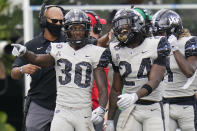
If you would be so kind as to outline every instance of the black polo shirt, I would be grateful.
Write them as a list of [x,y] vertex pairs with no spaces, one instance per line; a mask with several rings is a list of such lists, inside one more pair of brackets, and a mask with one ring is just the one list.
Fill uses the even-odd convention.
[[[48,109],[53,110],[55,109],[56,91],[56,77],[55,70],[53,66],[50,67],[45,68],[41,68],[43,69],[37,71],[32,75],[31,76],[32,80],[30,84],[30,89],[28,93],[28,94],[31,98],[32,101],[43,107]],[[43,35],[43,33],[42,33],[30,41],[25,44],[28,50],[33,52],[36,54],[46,54],[46,50],[48,46],[49,46],[51,41],[46,40]],[[19,67],[29,63],[22,57],[17,57],[12,66],[13,67]],[[61,35],[58,40],[52,42],[65,42],[66,40],[64,36],[62,35]]]

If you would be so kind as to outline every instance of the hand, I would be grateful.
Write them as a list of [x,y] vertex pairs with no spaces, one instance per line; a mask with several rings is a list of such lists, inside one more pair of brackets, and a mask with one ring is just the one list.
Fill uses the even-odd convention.
[[99,107],[95,109],[92,113],[91,121],[95,124],[98,124],[103,121],[105,113],[105,109],[103,107],[99,106]]
[[29,64],[22,66],[22,72],[28,74],[32,74],[36,72],[38,70],[42,68],[40,67],[35,65]]
[[20,44],[12,44],[10,45],[14,47],[12,51],[12,53],[14,56],[18,56],[19,57],[24,55],[25,54],[27,49],[26,48],[26,47]]
[[170,35],[168,39],[169,44],[170,43],[172,51],[174,51],[178,50],[177,42],[178,44],[177,39],[174,35]]
[[107,120],[104,124],[104,131],[115,131],[114,125],[114,121],[112,120]]
[[138,100],[138,97],[136,93],[131,93],[133,94],[123,94],[118,96],[118,98],[120,98],[117,103],[118,107],[123,109],[123,110],[127,108],[133,104]]
[[111,29],[108,34],[109,41],[111,41],[112,37],[114,33],[113,29]]

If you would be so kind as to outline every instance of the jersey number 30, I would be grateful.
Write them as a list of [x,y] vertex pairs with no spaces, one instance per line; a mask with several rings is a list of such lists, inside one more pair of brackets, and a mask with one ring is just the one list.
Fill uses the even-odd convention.
[[[91,79],[92,67],[90,63],[82,61],[83,62],[80,62],[75,65],[74,82],[76,85],[82,88],[86,88],[90,86]],[[63,76],[58,76],[59,83],[62,85],[65,85],[71,82],[71,75],[74,75],[69,72],[72,70],[72,63],[66,59],[59,59],[57,62],[57,66],[62,66],[60,65],[64,64],[64,69],[61,70],[61,73],[65,75],[64,79]],[[85,76],[85,79],[82,80],[82,76]],[[84,75],[82,74],[85,73]],[[84,69],[85,67],[85,71]],[[85,82],[82,82],[83,81]]]

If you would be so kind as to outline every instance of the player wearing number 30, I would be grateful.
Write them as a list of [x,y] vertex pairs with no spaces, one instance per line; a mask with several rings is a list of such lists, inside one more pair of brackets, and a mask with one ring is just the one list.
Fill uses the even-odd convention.
[[[162,100],[161,89],[162,88],[158,87],[160,82],[164,76],[165,71],[166,57],[170,52],[170,46],[168,42],[166,37],[147,37],[150,32],[147,27],[151,20],[151,17],[148,10],[135,8],[133,9],[123,9],[118,11],[115,16],[113,20],[113,27],[114,33],[119,42],[115,43],[110,43],[110,48],[114,70],[114,75],[109,104],[110,104],[108,117],[108,121],[106,123],[106,131],[114,131],[113,123],[113,119],[116,108],[116,102],[118,106],[123,109],[119,117],[117,127],[117,131],[164,131],[164,126],[162,118],[162,110],[159,102]],[[122,87],[125,93],[121,95]]]
[[195,80],[197,65],[197,37],[190,35],[189,31],[183,28],[182,21],[179,15],[175,12],[171,10],[167,9],[160,9],[153,17],[153,24],[156,30],[156,35],[166,35],[171,46],[172,50],[169,57],[166,68],[167,68],[168,75],[166,75],[162,84],[165,89],[164,96],[164,104],[166,115],[169,116],[169,121],[166,116],[166,123],[170,125],[169,126],[170,131],[174,131],[179,128],[183,131],[197,131],[197,126],[194,122],[197,120],[195,115],[196,109],[194,94],[193,90],[197,87],[197,83]]
[[[21,55],[32,63],[45,67],[50,65],[55,64],[57,88],[57,94],[56,107],[51,127],[51,131],[94,131],[93,124],[92,122],[96,123],[102,122],[105,112],[105,108],[108,100],[107,85],[106,76],[104,71],[104,67],[108,65],[109,60],[110,52],[104,48],[96,46],[92,44],[87,43],[90,27],[90,21],[86,13],[80,10],[70,10],[65,16],[65,23],[64,27],[66,32],[67,43],[51,43],[51,46],[48,50],[49,54],[43,55],[36,55],[26,50],[24,46],[18,45],[14,45],[13,54]],[[91,109],[91,89],[93,81],[93,75],[98,87],[99,95],[99,107],[92,112]]]

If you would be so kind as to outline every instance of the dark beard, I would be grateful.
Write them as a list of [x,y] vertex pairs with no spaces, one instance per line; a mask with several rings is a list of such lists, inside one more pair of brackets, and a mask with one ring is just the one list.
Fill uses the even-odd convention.
[[146,38],[143,34],[134,32],[133,37],[129,37],[127,41],[128,42],[122,43],[124,42],[121,42],[117,45],[120,47],[126,47],[127,45],[127,48],[130,44],[131,45],[135,43],[139,43],[139,45],[143,42],[145,38]]

